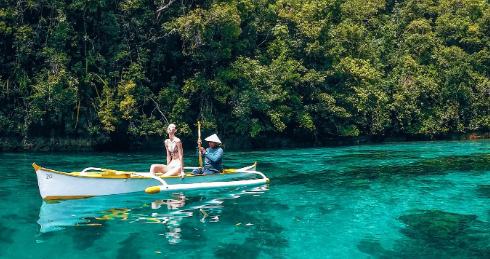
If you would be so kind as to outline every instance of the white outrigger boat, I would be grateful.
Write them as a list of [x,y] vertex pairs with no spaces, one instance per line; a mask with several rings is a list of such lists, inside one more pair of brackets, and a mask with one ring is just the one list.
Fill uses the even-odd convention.
[[[44,168],[34,163],[32,164],[36,172],[40,193],[43,200],[74,199],[105,195],[109,195],[144,191],[149,194],[154,194],[163,191],[170,191],[207,188],[230,187],[263,184],[268,183],[269,179],[262,173],[255,170],[257,164],[239,169],[225,169],[223,173],[203,176],[186,173],[186,177],[182,179],[178,176],[163,176],[157,172],[157,176],[153,176],[148,172],[133,172],[89,167],[79,172],[67,173]],[[184,170],[191,170],[198,167],[185,167]]]

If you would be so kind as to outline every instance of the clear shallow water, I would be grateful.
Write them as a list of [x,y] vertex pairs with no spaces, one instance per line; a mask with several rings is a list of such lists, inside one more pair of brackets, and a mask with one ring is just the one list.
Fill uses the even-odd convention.
[[[232,167],[243,167],[258,161],[258,168],[272,180],[268,186],[184,192],[153,195],[142,193],[107,196],[47,203],[40,198],[35,173],[31,165],[34,161],[43,167],[66,171],[77,171],[89,166],[126,170],[147,171],[151,163],[164,160],[163,153],[0,153],[0,194],[2,198],[0,214],[0,258],[50,258],[61,255],[73,258],[490,258],[490,141],[460,141],[456,142],[418,142],[329,148],[236,152],[225,152],[225,165]],[[186,156],[186,166],[196,166],[198,162],[190,151]]]

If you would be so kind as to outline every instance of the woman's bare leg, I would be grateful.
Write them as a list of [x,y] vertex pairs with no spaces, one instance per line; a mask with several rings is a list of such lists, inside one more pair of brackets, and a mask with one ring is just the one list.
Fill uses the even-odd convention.
[[165,174],[168,170],[167,166],[162,164],[152,164],[150,170],[150,174],[155,175],[156,175],[156,172],[159,172]]
[[181,168],[182,167],[179,166],[175,167],[167,171],[164,175],[165,176],[169,176],[180,175],[181,169]]

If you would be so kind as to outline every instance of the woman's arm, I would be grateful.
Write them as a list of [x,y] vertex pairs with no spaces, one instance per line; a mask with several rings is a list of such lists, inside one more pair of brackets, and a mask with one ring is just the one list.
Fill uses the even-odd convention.
[[178,149],[180,157],[181,169],[181,174],[185,173],[184,172],[184,164],[183,160],[184,162],[183,151],[182,143],[179,139],[176,144],[177,144]]
[[165,140],[165,145],[167,156],[167,164],[168,166],[171,161],[171,157],[167,144],[167,140]]

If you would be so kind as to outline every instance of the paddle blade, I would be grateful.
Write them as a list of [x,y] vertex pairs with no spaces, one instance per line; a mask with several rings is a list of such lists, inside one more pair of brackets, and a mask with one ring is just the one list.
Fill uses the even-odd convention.
[[201,134],[200,127],[201,125],[199,121],[198,122],[198,138],[201,139]]
[[[199,161],[200,167],[203,167],[202,159],[201,150],[201,146],[202,145],[198,144],[199,154]],[[198,120],[198,140],[201,140],[200,122]]]

